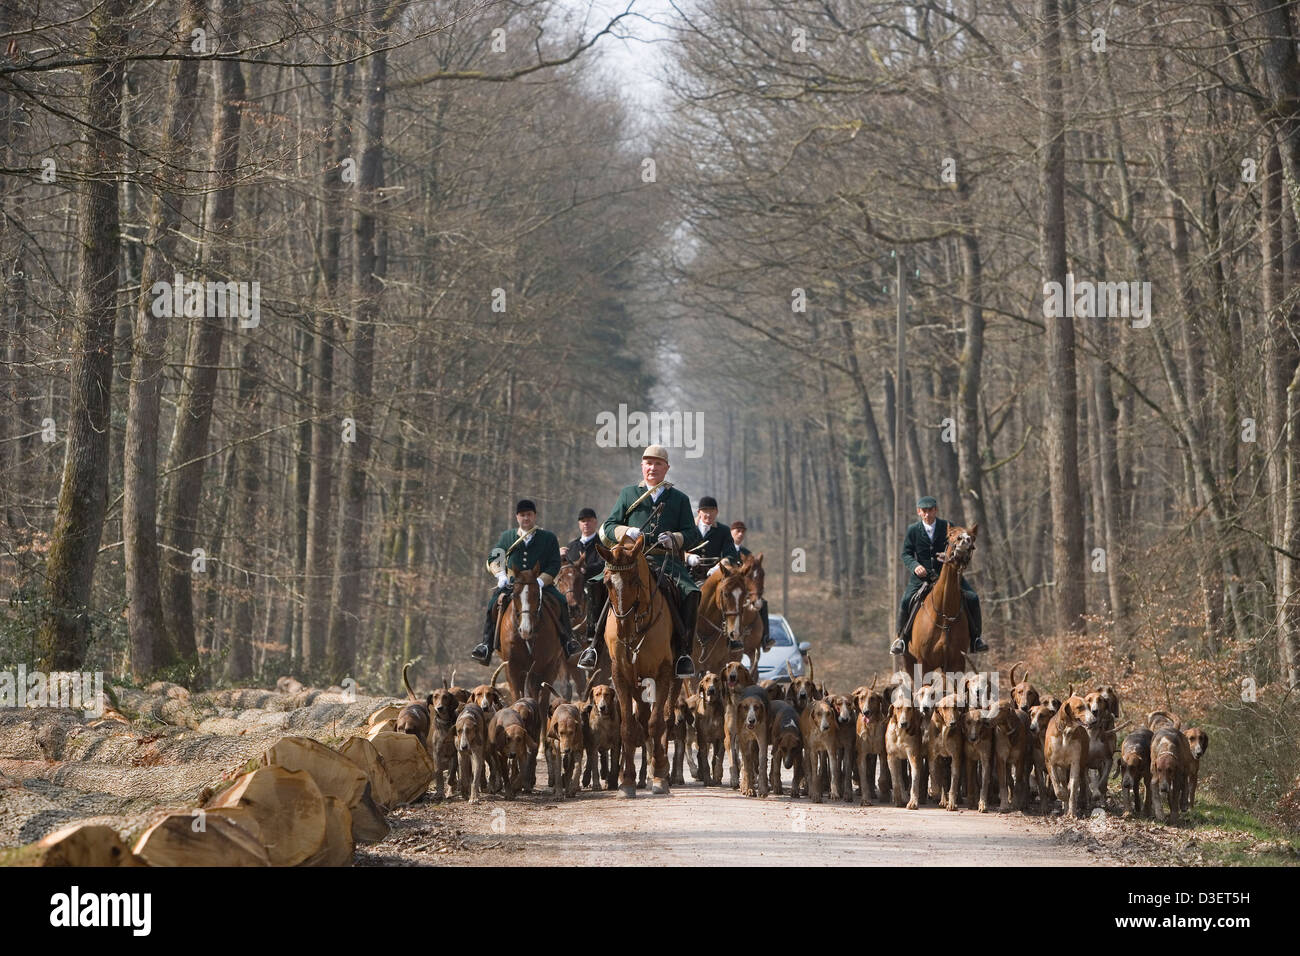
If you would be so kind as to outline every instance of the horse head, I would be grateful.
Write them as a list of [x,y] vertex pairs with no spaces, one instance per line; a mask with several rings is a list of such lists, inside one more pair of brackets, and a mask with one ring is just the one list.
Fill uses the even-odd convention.
[[969,529],[958,526],[950,526],[948,530],[947,547],[940,559],[945,563],[952,564],[957,572],[964,572],[970,561],[976,546],[975,542],[978,532],[978,524],[974,524]]
[[555,587],[564,595],[570,609],[571,617],[581,613],[585,599],[586,568],[581,562],[565,560],[555,578]]
[[513,583],[512,603],[517,630],[524,640],[531,640],[538,626],[542,609],[542,590],[536,569],[516,572]]
[[714,593],[714,600],[724,619],[726,632],[729,639],[740,640],[741,615],[747,606],[746,572],[744,566],[725,562],[721,563],[723,577]]
[[762,564],[763,554],[746,556],[741,565],[751,602],[755,604],[763,598],[765,574]]
[[651,584],[648,564],[644,556],[645,538],[640,536],[634,541],[625,535],[611,550],[597,542],[597,551],[605,561],[605,576],[609,594],[610,608],[622,628],[622,623],[637,605],[643,590],[647,606],[651,599]]

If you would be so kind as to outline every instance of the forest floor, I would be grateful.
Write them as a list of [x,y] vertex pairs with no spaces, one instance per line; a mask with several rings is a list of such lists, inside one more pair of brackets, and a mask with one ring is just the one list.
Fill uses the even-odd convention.
[[439,805],[419,803],[390,813],[391,834],[381,844],[357,848],[357,865],[475,865],[540,866],[789,864],[794,865],[1118,865],[1154,861],[1106,844],[1102,821],[1067,823],[1015,813],[946,812],[930,804],[914,811],[879,803],[864,807],[830,799],[820,804],[789,797],[789,771],[785,772],[785,796],[745,797],[730,788],[705,787],[693,781],[674,787],[670,795],[653,795],[643,789],[634,800],[609,791],[581,791],[573,798],[557,802],[547,789],[544,759],[539,765],[539,791],[508,801],[493,795],[469,805],[458,798]]

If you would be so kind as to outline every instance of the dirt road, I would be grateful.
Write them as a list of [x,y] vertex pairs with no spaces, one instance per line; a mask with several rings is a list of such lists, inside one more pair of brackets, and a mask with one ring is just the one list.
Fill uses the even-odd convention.
[[664,797],[641,791],[632,801],[610,792],[580,792],[576,798],[556,803],[546,790],[511,801],[490,797],[473,806],[454,800],[439,806],[424,804],[391,813],[392,835],[380,845],[358,849],[358,865],[704,865],[773,864],[826,865],[1076,865],[1104,863],[1081,845],[1060,843],[1047,823],[1015,813],[944,812],[930,805],[914,811],[879,805],[863,807],[841,803],[811,804],[806,797],[793,802],[788,797],[746,798],[729,789],[706,788],[691,781]]

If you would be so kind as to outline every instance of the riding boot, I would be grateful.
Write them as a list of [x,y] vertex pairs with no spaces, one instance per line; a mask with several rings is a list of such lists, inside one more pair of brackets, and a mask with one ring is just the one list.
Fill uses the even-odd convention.
[[574,635],[567,601],[560,600],[559,604],[562,629],[561,640],[564,646],[565,657],[570,657],[579,651],[581,645]]
[[970,635],[970,649],[972,653],[983,652],[989,649],[981,637],[982,629],[982,617],[978,599],[964,596],[964,602],[967,613]]
[[900,609],[898,624],[896,630],[896,639],[891,646],[890,651],[891,654],[900,654],[904,652],[906,645],[906,636],[903,631],[906,627],[910,609],[910,601],[904,601]]
[[697,589],[684,598],[682,606],[682,622],[686,633],[674,635],[674,649],[678,656],[675,667],[675,676],[679,678],[694,677],[696,672],[689,653],[691,640],[695,630],[701,594]]
[[763,626],[761,647],[765,651],[770,650],[772,645],[770,635],[769,612],[768,605],[765,599],[760,603],[760,614]]
[[588,646],[584,649],[577,663],[578,669],[591,671],[597,668],[597,653],[596,645],[597,635],[603,632],[603,626],[608,607],[603,605],[601,611],[596,611],[591,592],[588,593],[588,612],[587,635]]
[[485,616],[483,638],[481,642],[473,648],[470,655],[473,660],[485,666],[490,664],[492,652],[496,650],[497,632],[497,603],[495,596],[487,610]]
[[499,639],[497,626],[502,598],[511,594],[512,584],[508,582],[505,586],[499,587],[493,591],[485,614],[484,628],[482,641],[472,649],[470,656],[475,661],[485,666],[490,664],[492,652],[499,651]]

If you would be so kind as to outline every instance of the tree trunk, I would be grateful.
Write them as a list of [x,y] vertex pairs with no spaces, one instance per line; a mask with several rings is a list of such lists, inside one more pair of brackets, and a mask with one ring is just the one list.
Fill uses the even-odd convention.
[[107,503],[111,386],[119,252],[118,175],[122,164],[121,119],[127,33],[127,0],[107,0],[94,11],[86,72],[87,147],[82,155],[84,184],[78,197],[78,262],[75,297],[75,335],[71,365],[71,408],[66,428],[67,446],[55,521],[45,570],[49,605],[38,636],[39,662],[45,670],[69,670],[81,667],[90,639],[89,609],[94,571]]
[[[1078,469],[1077,400],[1073,318],[1064,315],[1046,318],[1046,366],[1048,381],[1045,451],[1048,462],[1051,508],[1052,562],[1055,591],[1056,628],[1060,632],[1080,633],[1085,629],[1084,547],[1080,481]],[[1041,87],[1043,102],[1040,142],[1044,156],[1041,169],[1042,209],[1040,228],[1040,254],[1045,282],[1059,282],[1064,289],[1067,269],[1066,251],[1064,110],[1062,88],[1061,27],[1057,0],[1042,0]]]
[[[312,357],[312,402],[316,417],[312,424],[311,451],[312,469],[308,505],[307,554],[305,577],[306,606],[302,644],[302,664],[310,666],[324,661],[330,621],[332,501],[334,494],[334,464],[340,449],[340,420],[331,413],[334,373],[334,337],[338,328],[330,307],[318,310]],[[338,162],[351,151],[351,66],[344,74],[342,106],[335,107],[332,67],[322,67],[319,83],[325,94],[324,111],[330,122],[325,145],[326,160],[323,185],[326,197],[324,237],[322,255],[322,284],[327,304],[338,299],[344,186]]]
[[[205,312],[191,338],[186,360],[189,375],[177,404],[176,423],[166,470],[176,473],[170,483],[166,510],[170,550],[163,594],[165,612],[178,654],[184,659],[197,659],[191,577],[191,552],[195,545],[215,385],[226,323],[233,320]],[[242,105],[245,89],[242,67],[233,59],[219,63],[212,145],[213,187],[206,216],[208,236],[204,273],[207,280],[232,281],[229,237],[234,223]],[[239,0],[222,0],[213,40],[225,52],[237,49],[242,11]]]
[[[164,160],[158,171],[163,186],[153,200],[141,272],[140,295],[136,309],[126,430],[126,447],[123,498],[123,532],[132,674],[138,681],[152,672],[155,666],[167,666],[176,660],[176,650],[168,637],[163,616],[157,519],[158,495],[158,435],[162,385],[168,333],[168,319],[153,315],[154,288],[157,283],[171,284],[184,267],[177,254],[177,230],[183,217],[191,135],[197,104],[198,59],[180,60],[171,87],[162,124],[166,138],[159,151]],[[186,0],[177,35],[180,43],[188,43],[192,31],[207,16],[204,0]]]
[[380,46],[370,57],[364,108],[353,280],[355,315],[350,337],[352,410],[356,424],[355,441],[345,444],[343,502],[336,559],[333,611],[326,652],[332,677],[343,678],[355,671],[356,643],[360,620],[361,555],[364,549],[364,519],[366,499],[366,470],[371,446],[371,398],[375,328],[386,265],[386,239],[377,225],[377,206],[381,202],[384,183],[383,161],[387,74],[384,32],[391,26],[398,7],[373,0],[367,17],[372,41]]

